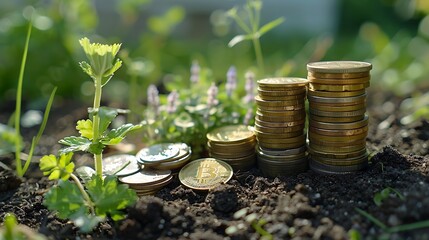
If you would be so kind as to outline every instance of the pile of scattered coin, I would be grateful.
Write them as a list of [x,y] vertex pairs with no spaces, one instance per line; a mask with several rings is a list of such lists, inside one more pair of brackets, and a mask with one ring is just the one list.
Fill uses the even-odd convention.
[[330,174],[335,174],[352,172],[360,170],[366,167],[368,163],[368,154],[366,148],[366,138],[368,130],[368,116],[366,116],[366,95],[365,90],[370,84],[370,71],[372,67],[371,63],[348,61],[336,61],[332,62],[314,62],[307,65],[309,85],[308,97],[309,103],[309,129],[308,134],[309,142],[308,151],[310,155],[310,168],[316,172]]
[[255,156],[255,151],[256,141],[254,131],[249,126],[241,125],[229,125],[212,130],[207,135],[208,142],[207,143],[209,154],[212,158],[226,162],[236,171],[246,171],[250,169],[254,166],[256,157]]
[[272,177],[283,175],[290,175],[305,171],[308,166],[305,143],[306,141],[306,135],[304,131],[306,116],[305,107],[306,91],[308,80],[301,78],[270,78],[258,80],[258,94],[255,98],[257,106],[257,110],[255,120],[255,132],[258,144],[257,153],[258,166],[264,175]]
[[165,170],[178,171],[182,167],[188,163],[191,157],[192,152],[190,147],[184,143],[161,143],[144,148],[140,150],[137,154],[137,160],[139,164],[145,166],[145,169],[152,168],[150,169]]
[[119,181],[128,185],[131,189],[135,190],[136,194],[139,196],[150,195],[154,194],[172,181],[173,177],[170,170],[156,170],[152,169],[148,170],[144,169],[136,173],[128,176],[119,177]]

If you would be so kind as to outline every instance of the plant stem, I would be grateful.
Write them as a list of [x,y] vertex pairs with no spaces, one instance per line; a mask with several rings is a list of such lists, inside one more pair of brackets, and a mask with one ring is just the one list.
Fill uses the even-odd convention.
[[[99,114],[98,112],[100,107],[102,88],[101,81],[103,76],[99,76],[95,78],[95,92],[93,108],[94,112],[93,119],[93,143],[97,143],[100,133],[99,134],[100,122]],[[101,153],[99,154],[94,154],[94,157],[96,174],[101,177],[102,175],[102,155]]]
[[[20,136],[20,120],[21,110],[22,92],[24,73],[26,62],[27,56],[30,37],[31,35],[32,23],[30,20],[30,22],[27,33],[25,45],[20,69],[18,83],[16,96],[15,117],[15,132],[16,136]],[[18,176],[21,177],[24,175],[24,170],[23,172],[21,160],[20,158],[21,144],[20,140],[16,140],[15,143],[15,151],[16,171]]]
[[254,36],[252,40],[253,42],[254,49],[257,61],[258,67],[259,68],[261,72],[260,74],[263,76],[265,75],[265,73],[263,57],[262,51],[259,39],[259,36]]
[[73,174],[70,175],[70,176],[77,185],[82,195],[86,201],[90,209],[92,215],[96,214],[95,213],[94,206],[93,208],[93,203],[90,197],[86,191],[85,190],[82,184],[79,180],[77,176]]

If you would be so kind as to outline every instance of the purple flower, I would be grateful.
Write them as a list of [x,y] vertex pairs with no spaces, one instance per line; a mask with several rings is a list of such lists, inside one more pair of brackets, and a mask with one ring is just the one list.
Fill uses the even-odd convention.
[[255,90],[254,92],[255,86],[255,76],[253,72],[249,71],[245,73],[245,77],[246,81],[245,86],[246,94],[243,100],[245,104],[249,104],[250,103],[254,100],[255,94]]
[[249,108],[244,117],[243,122],[244,125],[248,125],[250,122],[250,121],[253,117],[253,110],[250,108]]
[[148,87],[147,91],[147,95],[148,107],[153,109],[155,113],[156,116],[158,113],[160,103],[159,96],[159,92],[156,86],[152,84]]
[[190,80],[192,84],[195,84],[199,82],[200,76],[200,67],[197,60],[194,60],[192,63],[190,71],[191,73]]
[[208,108],[210,108],[218,104],[217,93],[218,95],[218,87],[214,84],[216,83],[212,83],[212,84],[208,90],[207,93],[207,104]]
[[227,96],[230,97],[231,97],[232,93],[236,88],[237,84],[237,75],[236,68],[233,66],[231,66],[228,70],[227,75],[227,79],[225,89],[226,87]]
[[172,113],[176,112],[178,103],[179,95],[177,91],[175,90],[174,90],[168,95],[167,100],[167,113],[171,114]]

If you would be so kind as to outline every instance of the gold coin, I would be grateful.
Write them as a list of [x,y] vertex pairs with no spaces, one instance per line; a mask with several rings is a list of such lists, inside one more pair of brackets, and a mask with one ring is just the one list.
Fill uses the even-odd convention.
[[256,102],[257,105],[261,107],[278,107],[291,106],[300,105],[304,104],[305,100],[305,99],[296,100],[284,101],[269,101],[261,99],[261,98],[258,94],[255,98]]
[[304,101],[302,104],[286,106],[259,106],[259,109],[261,109],[265,111],[293,111],[305,109],[305,106]]
[[356,73],[369,72],[372,68],[372,64],[366,62],[352,61],[325,61],[323,62],[316,62],[308,63],[307,65],[307,69],[309,72],[324,73]]
[[344,106],[326,105],[321,105],[310,102],[309,107],[314,110],[330,112],[346,112],[355,111],[366,108],[366,104],[365,103],[363,104],[352,105]]
[[316,138],[311,137],[313,136],[308,135],[309,144],[312,145],[312,144],[316,144],[322,146],[332,146],[334,145],[339,147],[343,147],[357,145],[361,145],[366,144],[366,137],[361,139],[344,140],[340,142],[332,141],[321,140]]
[[304,141],[302,142],[297,142],[285,144],[286,143],[273,143],[261,142],[257,143],[260,144],[258,145],[264,148],[275,149],[292,149],[301,147],[306,144],[305,143]]
[[360,84],[339,85],[332,85],[322,84],[310,83],[309,85],[309,89],[313,91],[327,91],[334,92],[353,91],[357,91],[362,90],[370,86],[369,81],[368,83]]
[[339,104],[350,105],[355,105],[366,101],[366,93],[357,96],[349,97],[334,98],[330,97],[321,97],[317,96],[309,95],[308,99],[310,103],[323,104],[333,104],[337,106],[339,106]]
[[308,72],[308,77],[314,78],[325,79],[351,79],[358,78],[369,77],[370,75],[368,70],[367,72],[349,73],[326,73],[312,72]]
[[263,138],[257,137],[259,145],[261,142],[266,143],[283,144],[281,143],[287,144],[297,142],[305,142],[305,138],[306,138],[305,134],[303,134],[298,136],[289,138]]
[[256,139],[254,134],[251,138],[244,140],[246,141],[236,142],[215,142],[208,140],[209,141],[207,143],[209,147],[214,149],[215,148],[219,149],[228,148],[236,148],[240,149],[241,148],[246,148],[253,147],[256,143]]
[[278,128],[279,127],[291,127],[299,125],[301,125],[305,124],[305,119],[300,120],[291,122],[281,122],[283,123],[273,122],[263,121],[259,120],[256,116],[255,120],[255,124],[258,124],[259,126],[268,127]]
[[259,95],[259,98],[266,101],[286,101],[301,100],[305,100],[306,96],[306,94],[299,94],[299,95],[281,96],[271,96]]
[[279,161],[285,161],[305,158],[307,154],[306,152],[302,152],[294,155],[269,155],[262,151],[257,151],[257,156],[264,159],[268,160]]
[[285,88],[290,87],[294,88],[299,87],[304,87],[308,84],[308,80],[304,78],[299,78],[286,77],[282,78],[270,78],[259,80],[257,82],[259,86],[277,87],[281,87]]
[[312,119],[312,117],[311,117],[309,122],[309,126],[318,128],[322,129],[341,130],[345,130],[361,128],[368,125],[368,119],[369,119],[367,115],[366,114],[362,120],[348,123],[338,123],[320,122]]
[[274,122],[281,122],[298,121],[304,119],[305,121],[306,114],[305,116],[305,112],[292,116],[274,116],[264,115],[259,112],[256,112],[256,114],[255,118],[256,118],[261,121]]
[[297,155],[306,151],[306,146],[304,145],[300,147],[294,149],[280,150],[264,148],[258,145],[257,150],[257,152],[262,152],[265,154],[273,156],[282,156],[293,155]]
[[366,115],[361,115],[350,117],[326,117],[310,114],[310,121],[315,122],[323,123],[338,124],[344,124],[351,123],[363,120],[365,116]]
[[313,108],[309,108],[309,112],[314,115],[325,117],[354,117],[359,116],[363,117],[366,112],[366,108],[363,108],[358,110],[342,112],[326,111],[321,111]]
[[267,133],[261,132],[257,130],[255,130],[256,135],[259,139],[268,138],[288,138],[295,137],[301,135],[305,134],[304,133],[303,129],[293,132],[285,133]]
[[310,126],[309,129],[309,131],[322,135],[329,136],[350,136],[357,135],[365,133],[367,134],[368,132],[368,126],[365,126],[361,128],[358,128],[346,130],[329,130],[317,128]]
[[344,142],[350,141],[364,139],[367,137],[367,133],[357,134],[359,135],[345,136],[327,136],[318,134],[314,132],[309,131],[308,134],[310,138],[320,140],[318,141],[335,142],[341,142],[346,141]]
[[340,159],[351,158],[355,158],[363,155],[367,153],[367,151],[366,147],[363,148],[353,152],[339,153],[325,152],[316,150],[312,148],[311,149],[311,145],[306,148],[311,156],[316,156],[326,158]]
[[233,173],[231,166],[224,162],[213,158],[203,158],[192,161],[186,165],[180,170],[179,175],[179,179],[182,184],[190,188],[198,190],[208,190],[213,188],[219,185],[219,184],[228,182],[231,178]]
[[355,91],[350,91],[342,92],[344,91],[339,92],[321,91],[309,90],[307,95],[308,97],[313,96],[323,97],[336,98],[350,97],[359,96],[363,94],[365,94],[366,90],[364,89]]
[[363,150],[363,153],[354,157],[344,158],[339,158],[325,157],[314,155],[310,155],[310,157],[314,160],[319,161],[317,162],[323,163],[329,165],[343,165],[347,166],[359,164],[363,162],[364,161],[368,161],[368,152],[364,152]]
[[254,137],[254,133],[252,129],[248,126],[242,125],[228,125],[230,126],[226,126],[215,129],[208,133],[207,134],[207,139],[215,143],[235,143],[239,142],[246,141],[249,139]]
[[285,127],[268,127],[262,126],[255,122],[255,129],[258,131],[265,133],[286,133],[298,131],[304,129],[305,126],[304,123],[300,124],[300,125]]
[[315,150],[318,151],[330,153],[345,153],[350,152],[357,151],[366,147],[366,143],[364,142],[357,145],[341,146],[337,146],[336,144],[332,144],[332,146],[326,146],[318,145],[313,142],[311,142],[310,147]]
[[262,97],[282,97],[293,96],[298,95],[305,94],[307,90],[305,89],[307,88],[303,87],[295,89],[289,89],[283,88],[285,89],[273,88],[264,88],[258,87],[258,94]]
[[311,83],[323,84],[327,84],[329,85],[331,84],[336,85],[340,85],[345,84],[343,85],[358,84],[365,84],[370,82],[370,76],[360,78],[346,79],[326,79],[314,78],[309,76],[308,79],[309,79]]
[[294,116],[299,115],[306,115],[305,111],[304,109],[288,111],[267,111],[263,109],[259,108],[257,108],[257,112],[256,113],[260,115],[264,115],[268,116],[277,117]]

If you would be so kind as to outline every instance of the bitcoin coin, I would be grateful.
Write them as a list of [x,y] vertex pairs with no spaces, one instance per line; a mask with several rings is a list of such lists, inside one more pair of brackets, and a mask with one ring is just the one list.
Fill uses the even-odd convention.
[[366,84],[370,82],[370,77],[368,76],[366,77],[361,78],[345,79],[324,79],[309,77],[308,78],[310,81],[310,83],[334,85],[338,85],[345,84],[343,85],[358,84]]
[[342,112],[324,111],[322,111],[315,109],[310,108],[309,111],[311,114],[319,116],[328,117],[355,117],[359,116],[363,117],[366,112],[366,108],[363,108],[358,110]]
[[343,106],[336,106],[332,104],[333,105],[321,105],[310,102],[309,107],[314,110],[330,112],[348,112],[355,111],[363,109],[367,110],[366,109],[366,104],[362,104]]
[[324,129],[316,128],[310,125],[309,131],[322,135],[329,136],[350,136],[362,134],[367,134],[368,130],[368,126],[362,127],[363,128],[358,128],[347,130],[333,130],[329,129],[329,130]]
[[366,62],[352,61],[325,61],[323,62],[316,62],[308,63],[307,65],[307,69],[309,72],[324,73],[356,73],[367,72],[371,70],[372,69],[372,65],[371,64]]
[[282,127],[268,127],[259,125],[256,121],[255,124],[255,129],[258,131],[265,133],[279,133],[277,134],[284,133],[295,132],[304,129],[305,126],[304,123],[300,124],[301,125]]
[[336,92],[353,91],[357,91],[362,90],[370,86],[370,84],[369,83],[359,84],[339,85],[332,85],[322,84],[310,83],[309,85],[309,89],[313,91],[325,91]]
[[369,77],[370,76],[369,71],[364,71],[366,72],[348,73],[328,73],[312,72],[308,72],[308,78],[330,79],[353,79],[358,78]]
[[294,88],[299,87],[304,87],[308,84],[308,80],[304,78],[297,78],[288,77],[284,78],[270,78],[259,80],[257,82],[260,87],[274,87],[272,86],[279,87],[283,87],[285,88],[290,87]]
[[361,128],[368,125],[368,117],[369,116],[365,115],[362,120],[348,123],[333,123],[316,121],[311,118],[310,119],[309,124],[310,126],[322,129],[340,130],[344,130]]
[[179,154],[180,150],[178,146],[174,144],[170,143],[161,143],[163,144],[158,144],[150,146],[151,147],[144,148],[139,151],[136,156],[138,161],[144,164],[146,161],[146,163],[151,162],[160,162],[165,161],[171,159]]
[[114,155],[106,157],[104,157],[102,161],[103,163],[102,167],[103,171],[103,174],[108,175],[124,176],[132,174],[137,172],[141,169],[137,162],[137,160],[136,156],[127,154],[121,154],[117,155]]
[[179,179],[182,184],[190,188],[198,190],[208,190],[213,188],[219,185],[219,184],[228,182],[231,178],[233,173],[231,166],[224,162],[213,158],[204,158],[202,159],[194,160],[189,163],[182,168],[179,173]]
[[338,124],[344,124],[351,123],[363,120],[364,119],[364,115],[359,115],[351,117],[326,117],[310,114],[309,116],[310,121],[315,122],[323,123]]
[[330,98],[337,98],[350,97],[359,96],[363,94],[365,94],[366,90],[364,89],[356,91],[335,92],[325,91],[320,91],[310,90],[310,88],[307,94],[308,98],[310,98],[310,96],[327,97]]
[[248,126],[242,125],[228,125],[230,126],[226,126],[215,129],[208,133],[207,134],[207,139],[215,143],[235,143],[239,142],[246,141],[250,138],[254,137],[254,133],[252,129]]

